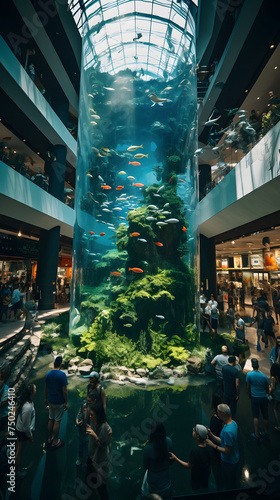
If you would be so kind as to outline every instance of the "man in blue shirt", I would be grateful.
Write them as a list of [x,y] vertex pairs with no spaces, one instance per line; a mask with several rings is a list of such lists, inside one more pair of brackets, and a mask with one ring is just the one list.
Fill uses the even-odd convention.
[[48,436],[48,442],[51,446],[52,449],[57,449],[64,445],[64,442],[59,439],[60,423],[63,417],[63,413],[67,408],[68,401],[67,388],[68,383],[65,373],[61,370],[62,360],[62,356],[56,356],[54,363],[54,369],[49,371],[46,376],[45,383],[45,404],[49,409]]
[[257,358],[252,358],[251,362],[253,370],[247,374],[246,379],[248,390],[249,398],[251,398],[251,403],[254,426],[255,433],[250,434],[252,438],[259,440],[260,436],[259,427],[259,412],[261,411],[264,423],[265,432],[260,434],[264,437],[268,439],[268,402],[267,395],[269,392],[269,381],[266,375],[259,371],[259,364]]
[[211,440],[207,438],[206,443],[213,448],[220,452],[221,456],[221,477],[225,489],[236,489],[236,476],[239,459],[239,451],[237,441],[237,435],[238,427],[235,421],[232,420],[231,411],[228,405],[224,404],[219,404],[217,408],[217,412],[220,419],[223,421],[224,425],[221,432],[220,437],[216,436],[208,429],[209,436]]

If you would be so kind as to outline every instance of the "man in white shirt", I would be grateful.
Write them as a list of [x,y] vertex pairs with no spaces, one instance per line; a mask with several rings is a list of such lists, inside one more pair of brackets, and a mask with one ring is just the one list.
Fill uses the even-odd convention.
[[211,297],[209,302],[208,303],[212,309],[214,307],[217,308],[218,308],[218,303],[215,299],[213,294],[211,294]]

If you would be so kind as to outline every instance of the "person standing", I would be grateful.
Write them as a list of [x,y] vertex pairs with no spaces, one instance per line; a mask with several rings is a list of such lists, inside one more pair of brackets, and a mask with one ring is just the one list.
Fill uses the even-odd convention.
[[226,314],[228,323],[228,327],[230,331],[234,330],[234,320],[235,322],[234,309],[231,307],[230,306],[227,310]]
[[212,334],[212,338],[216,338],[218,325],[218,309],[214,306],[212,306],[211,311],[211,324]]
[[107,421],[103,405],[99,403],[91,406],[89,415],[91,423],[86,425],[86,432],[89,436],[89,455],[87,463],[87,484],[93,485],[96,489],[101,500],[108,500],[108,494],[106,485],[109,474],[109,446],[112,434],[112,430]]
[[264,332],[264,316],[262,311],[258,309],[257,314],[254,318],[254,319],[250,326],[253,326],[255,322],[256,324],[257,322],[257,343],[259,344]]
[[[257,358],[252,358],[251,363],[253,370],[246,375],[246,380],[248,391],[249,398],[251,398],[251,405],[255,432],[251,434],[251,437],[259,441],[260,433],[263,437],[268,438],[268,401],[267,396],[269,392],[269,381],[266,375],[259,371],[259,364]],[[265,432],[259,433],[259,414],[261,410],[264,423]]]
[[271,365],[277,361],[280,353],[280,336],[277,336],[276,339],[276,346],[274,346],[270,353],[270,357],[269,355]]
[[19,289],[17,283],[14,287],[12,295],[10,302],[8,306],[14,313],[14,319],[16,320],[19,318],[21,310],[22,303],[21,298],[21,293]]
[[237,406],[237,402],[239,398],[240,392],[240,381],[239,377],[240,371],[236,366],[236,359],[234,355],[230,355],[228,359],[228,363],[222,367],[222,371],[224,390],[224,400],[226,404],[230,407],[232,418],[235,419],[235,417]]
[[225,489],[236,489],[236,476],[239,459],[239,452],[237,438],[238,425],[232,418],[231,412],[229,406],[225,404],[220,404],[217,409],[218,415],[224,424],[220,437],[216,436],[208,428],[209,438],[205,441],[208,445],[220,452],[221,456],[221,478]]
[[228,358],[229,358],[228,354],[228,350],[227,346],[223,345],[221,349],[222,353],[214,357],[214,358],[211,363],[215,368],[216,374],[217,382],[223,384],[223,382],[222,367],[227,364],[228,364]]
[[280,315],[280,298],[279,294],[277,290],[274,290],[272,296],[273,306],[275,314],[276,323],[278,326],[278,318]]
[[106,414],[106,396],[104,388],[100,383],[99,374],[95,371],[94,371],[90,373],[89,377],[90,381],[87,387],[87,394],[91,393],[93,404],[98,403],[102,403],[105,412]]
[[16,452],[15,457],[16,479],[23,479],[26,474],[25,470],[20,471],[19,466],[21,459],[22,453],[24,449],[27,442],[29,441],[34,442],[33,433],[35,429],[35,410],[34,406],[33,399],[36,393],[36,384],[31,384],[26,387],[23,395],[21,404],[18,412],[18,416],[16,422],[16,428],[15,432],[16,438]]
[[210,299],[208,303],[212,309],[214,307],[217,308],[218,308],[218,302],[215,300],[214,295],[212,292],[211,295]]
[[60,423],[63,417],[63,413],[67,408],[68,403],[67,386],[68,384],[66,374],[61,370],[62,360],[62,356],[57,356],[54,361],[54,369],[49,371],[46,376],[45,383],[45,404],[49,409],[48,436],[48,444],[50,444],[52,449],[57,449],[63,446],[64,442],[59,439]]
[[198,424],[193,428],[193,437],[196,441],[197,445],[196,449],[192,450],[189,457],[189,461],[185,462],[180,459],[174,454],[170,451],[169,455],[172,460],[176,460],[179,464],[186,468],[191,470],[191,485],[192,489],[196,491],[202,489],[208,490],[208,482],[211,470],[211,453],[209,448],[207,445],[208,430],[204,425]]
[[280,422],[278,414],[278,409],[280,402],[280,370],[279,357],[277,361],[272,365],[270,370],[271,380],[270,392],[272,395],[274,401],[274,405],[273,409],[277,425],[276,424],[275,428],[279,433],[280,431]]
[[266,317],[264,319],[264,330],[265,348],[266,346],[267,348],[269,343],[272,348],[275,344],[275,340],[274,327],[275,323],[274,319],[270,310],[267,313]]
[[236,332],[236,339],[240,341],[241,343],[245,343],[245,323],[243,319],[241,318],[240,314],[237,313],[236,315],[235,313],[236,323],[237,321],[235,330]]
[[172,498],[170,470],[171,460],[169,454],[172,450],[172,441],[166,434],[165,428],[161,422],[154,422],[152,426],[150,434],[149,442],[145,447],[143,453],[143,465],[146,470],[142,486],[142,494],[145,495],[151,493],[155,493],[161,495],[162,499],[170,500]]

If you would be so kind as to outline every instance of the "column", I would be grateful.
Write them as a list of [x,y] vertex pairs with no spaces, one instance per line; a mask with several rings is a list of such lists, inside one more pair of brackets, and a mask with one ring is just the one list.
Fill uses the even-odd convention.
[[36,286],[40,287],[41,297],[39,301],[39,310],[54,309],[54,301],[56,289],[57,270],[60,239],[60,225],[48,230],[42,228],[40,232],[39,249],[38,266],[37,271]]
[[206,196],[207,192],[207,186],[211,184],[211,165],[205,164],[200,164],[198,165],[199,171],[199,201],[200,201]]
[[64,202],[64,186],[65,182],[66,160],[66,147],[63,145],[56,145],[52,147],[52,152],[56,159],[44,168],[47,168],[47,172],[49,177],[49,187],[48,192],[59,200]]
[[217,285],[216,272],[216,265],[215,242],[215,238],[208,238],[201,234],[200,235],[200,284],[202,289],[200,293],[205,293],[205,295],[209,300],[212,292],[216,298]]

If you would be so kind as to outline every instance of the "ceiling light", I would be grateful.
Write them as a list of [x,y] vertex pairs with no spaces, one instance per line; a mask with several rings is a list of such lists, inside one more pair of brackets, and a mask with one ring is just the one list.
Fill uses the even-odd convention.
[[261,97],[257,97],[257,100],[261,99],[259,98]]
[[247,90],[246,88],[245,93],[248,93],[248,89]]
[[232,244],[235,244],[235,241],[232,241]]
[[26,142],[26,139],[23,139],[23,142]]
[[2,121],[2,118],[0,118],[0,121]]
[[22,235],[21,231],[18,232],[18,237],[21,237]]
[[279,68],[277,67],[276,65],[274,68],[275,70]]
[[237,150],[235,150],[235,153],[237,153]]
[[41,154],[39,153],[41,152],[37,152],[37,155]]
[[4,149],[7,149],[9,147],[5,146],[4,145]]
[[16,153],[16,150],[14,150],[13,153]]
[[270,47],[270,49],[273,49],[275,47],[273,43]]

